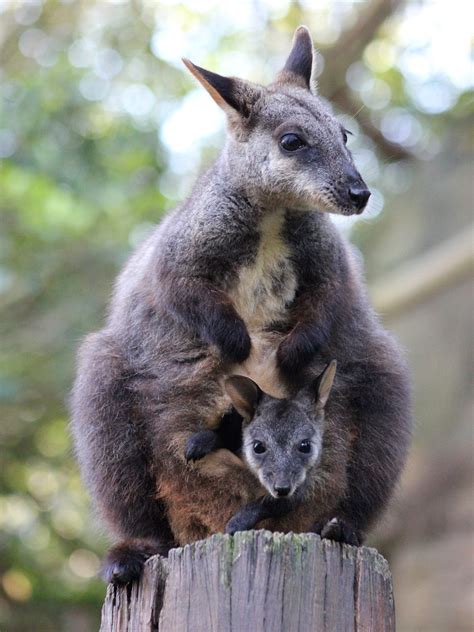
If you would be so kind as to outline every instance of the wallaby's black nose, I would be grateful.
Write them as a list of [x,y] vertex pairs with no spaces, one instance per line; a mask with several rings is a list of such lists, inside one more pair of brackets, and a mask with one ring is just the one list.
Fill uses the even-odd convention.
[[282,486],[274,485],[274,490],[278,497],[282,497],[287,496],[290,492],[291,489],[290,486]]
[[369,190],[365,188],[355,186],[349,187],[349,196],[359,212],[360,212],[364,209],[371,194]]

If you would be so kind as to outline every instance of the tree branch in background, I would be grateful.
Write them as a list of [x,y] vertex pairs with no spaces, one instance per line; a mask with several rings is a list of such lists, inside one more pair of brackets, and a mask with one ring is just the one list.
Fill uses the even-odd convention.
[[369,289],[375,308],[387,319],[397,316],[441,293],[444,290],[454,286],[471,277],[474,265],[474,225],[462,232],[421,255],[417,259],[408,262],[376,283]]
[[365,105],[354,98],[347,88],[340,90],[331,97],[331,102],[337,106],[338,108],[356,119],[358,124],[363,131],[376,145],[379,151],[389,160],[399,160],[413,158],[412,154],[400,144],[391,142],[385,137],[377,126],[373,124],[369,117],[364,114]]
[[332,99],[334,94],[345,87],[345,78],[346,72],[350,65],[361,57],[366,47],[374,38],[378,30],[385,21],[389,17],[401,6],[403,0],[372,0],[361,12],[354,25],[342,33],[335,44],[322,52],[325,60],[324,72],[319,81],[321,91],[327,99]]
[[[366,47],[374,38],[377,32],[384,22],[403,4],[403,0],[372,0],[361,12],[355,24],[343,32],[335,44],[322,52],[325,62],[324,71],[318,80],[320,92],[323,96],[334,103],[342,110],[352,117],[364,107],[361,102],[349,89],[346,83],[346,73],[351,64],[360,59]],[[404,159],[412,157],[412,154],[399,144],[390,142],[372,122],[366,117],[362,116],[358,121],[365,134],[372,139],[382,154],[389,159]]]

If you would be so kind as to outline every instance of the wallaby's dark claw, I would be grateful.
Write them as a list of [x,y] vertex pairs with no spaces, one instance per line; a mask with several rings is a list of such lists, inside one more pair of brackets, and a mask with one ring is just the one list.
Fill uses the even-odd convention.
[[145,561],[151,556],[155,554],[164,552],[164,547],[157,543],[151,543],[141,540],[130,540],[114,546],[110,549],[105,558],[102,565],[100,575],[105,582],[123,585],[138,579],[142,572]]
[[359,535],[350,523],[338,518],[333,518],[321,529],[321,538],[328,539],[342,543],[344,543],[355,546],[360,546],[361,540]]
[[144,562],[142,559],[136,558],[131,558],[126,562],[117,561],[109,563],[105,563],[102,567],[101,574],[102,579],[107,583],[112,583],[118,585],[126,584],[139,579],[143,568]]

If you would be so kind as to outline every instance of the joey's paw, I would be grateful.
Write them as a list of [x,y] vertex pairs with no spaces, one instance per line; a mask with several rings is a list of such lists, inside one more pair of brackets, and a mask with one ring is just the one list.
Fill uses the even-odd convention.
[[248,521],[243,520],[242,517],[237,514],[230,519],[227,524],[225,528],[225,533],[233,536],[236,532],[249,530],[253,528],[254,524],[249,525]]
[[342,543],[344,543],[355,546],[360,546],[361,542],[360,536],[353,526],[348,522],[336,517],[326,523],[320,532],[321,538],[328,539]]
[[185,452],[185,458],[187,462],[199,460],[217,448],[217,436],[215,432],[211,430],[203,430],[192,435],[187,442]]
[[144,555],[141,551],[134,550],[127,547],[118,547],[110,550],[103,562],[100,573],[103,580],[107,583],[111,583],[121,585],[137,580],[140,576],[142,572],[144,564],[148,556]]
[[250,354],[251,348],[251,340],[245,325],[243,321],[237,320],[227,326],[223,327],[217,332],[215,341],[220,350],[225,361],[235,363],[240,363],[247,359]]

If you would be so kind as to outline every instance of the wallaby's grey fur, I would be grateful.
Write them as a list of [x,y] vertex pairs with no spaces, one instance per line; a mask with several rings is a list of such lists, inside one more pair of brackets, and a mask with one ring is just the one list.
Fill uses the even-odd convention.
[[[264,493],[241,460],[227,450],[219,450],[192,466],[183,458],[187,441],[198,429],[216,427],[231,403],[222,386],[223,377],[237,373],[248,374],[270,395],[288,396],[335,357],[339,363],[338,380],[326,411],[334,429],[325,448],[329,462],[323,494],[339,499],[339,481],[347,490],[343,500],[331,507],[315,498],[313,520],[289,512],[286,524],[275,523],[275,528],[310,529],[314,520],[347,519],[362,536],[387,503],[405,460],[410,434],[410,420],[407,371],[394,341],[381,327],[368,302],[357,256],[329,219],[327,212],[348,214],[362,211],[370,194],[355,167],[340,124],[310,88],[313,51],[308,29],[298,28],[286,66],[270,86],[264,87],[213,73],[185,63],[227,114],[229,132],[224,149],[211,168],[198,180],[188,200],[167,216],[129,261],[117,281],[105,328],[87,337],[80,350],[77,377],[72,396],[72,427],[79,464],[95,503],[113,535],[130,540],[112,550],[105,566],[105,578],[124,581],[136,576],[146,556],[221,531],[239,507]],[[347,468],[339,472],[340,452],[350,451]]]

